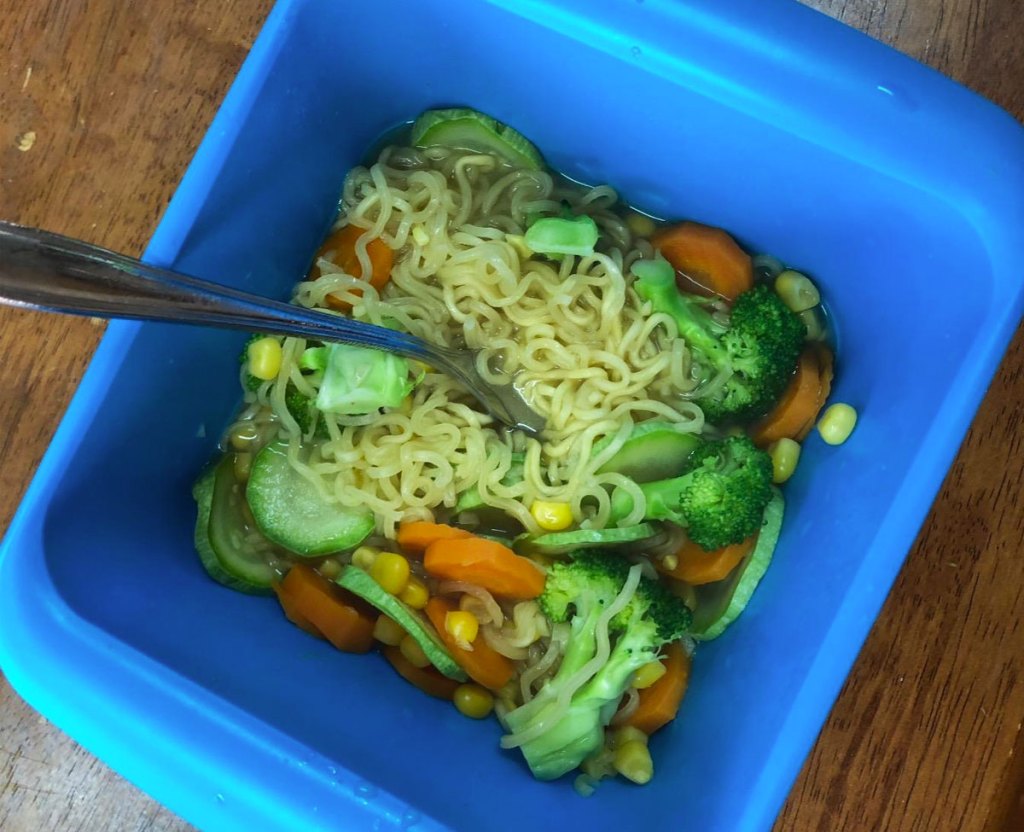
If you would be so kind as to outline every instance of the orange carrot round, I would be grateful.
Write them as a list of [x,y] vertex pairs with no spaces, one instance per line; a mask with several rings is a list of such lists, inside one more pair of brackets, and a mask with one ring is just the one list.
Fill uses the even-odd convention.
[[358,653],[368,652],[374,644],[373,633],[375,619],[346,597],[347,593],[320,575],[310,565],[299,563],[291,568],[279,586],[278,595],[286,612],[290,609],[311,625],[339,650]]
[[397,542],[406,554],[417,555],[422,555],[430,544],[438,541],[473,537],[470,532],[448,525],[423,521],[402,522],[397,529]]
[[751,438],[760,447],[766,447],[783,437],[800,441],[805,438],[813,426],[830,392],[832,377],[832,356],[828,349],[819,345],[805,347],[799,358],[796,371],[775,407],[751,429]]
[[444,676],[434,668],[430,666],[423,668],[417,667],[408,661],[397,646],[385,646],[381,649],[385,657],[398,673],[407,681],[426,693],[437,698],[450,701],[460,683]]
[[676,642],[667,646],[664,651],[663,663],[667,671],[650,687],[640,690],[638,707],[624,723],[642,731],[649,736],[674,719],[677,714],[687,686],[690,672],[691,659],[680,643]]
[[[374,238],[369,241],[366,248],[371,267],[371,273],[368,277],[363,274],[356,251],[357,242],[368,231],[357,226],[349,225],[335,231],[326,239],[318,251],[316,257],[328,259],[349,275],[366,279],[379,292],[389,280],[393,262],[393,251],[381,238]],[[328,295],[326,301],[330,307],[343,311],[351,310],[351,304],[333,295]],[[323,276],[318,269],[314,268],[317,277]],[[353,294],[361,294],[361,290],[355,289]]]
[[544,588],[545,578],[540,569],[529,559],[515,554],[512,550],[498,542],[474,536],[463,538],[436,541],[427,547],[424,557],[424,567],[429,574],[441,580],[463,581],[479,585],[495,595],[516,599],[531,599],[540,595]]
[[664,229],[655,234],[651,241],[670,264],[690,281],[713,292],[730,301],[753,286],[753,271],[751,259],[727,232],[721,229],[692,222],[684,222]]
[[323,638],[322,634],[302,613],[298,608],[291,595],[281,590],[281,583],[275,583],[273,587],[278,600],[287,619],[304,631],[318,638]]
[[668,570],[659,562],[656,567],[665,574],[693,585],[700,585],[722,580],[728,576],[736,567],[753,549],[757,538],[756,534],[741,542],[710,551],[704,549],[692,541],[686,541],[676,554],[678,562],[674,569]]
[[425,609],[426,614],[454,659],[470,677],[481,685],[492,690],[498,690],[508,683],[515,671],[512,661],[492,648],[480,633],[472,643],[472,651],[464,650],[446,629],[445,622],[447,614],[458,609],[454,603],[447,599],[436,596],[429,600]]

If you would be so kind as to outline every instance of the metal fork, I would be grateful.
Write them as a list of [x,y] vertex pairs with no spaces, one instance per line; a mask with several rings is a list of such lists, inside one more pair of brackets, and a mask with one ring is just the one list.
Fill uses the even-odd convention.
[[530,408],[514,384],[495,385],[483,380],[476,368],[476,351],[454,349],[432,344],[410,335],[331,314],[272,300],[150,265],[136,259],[57,234],[0,222],[0,302],[18,307],[68,314],[194,324],[345,343],[386,351],[428,363],[459,381],[500,422],[535,436],[545,428],[545,419]]

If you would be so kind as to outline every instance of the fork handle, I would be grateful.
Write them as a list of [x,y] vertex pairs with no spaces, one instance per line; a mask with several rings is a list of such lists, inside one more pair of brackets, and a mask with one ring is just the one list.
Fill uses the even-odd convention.
[[0,302],[18,307],[69,314],[204,325],[333,341],[383,350],[422,360],[437,360],[437,350],[412,335],[265,298],[150,265],[136,259],[57,234],[0,221]]

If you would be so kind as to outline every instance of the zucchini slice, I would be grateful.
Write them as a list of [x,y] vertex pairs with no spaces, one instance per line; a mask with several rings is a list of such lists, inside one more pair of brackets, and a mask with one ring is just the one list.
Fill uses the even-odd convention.
[[653,537],[658,533],[655,527],[647,523],[641,523],[636,525],[619,528],[591,529],[583,529],[561,532],[554,532],[534,537],[523,535],[515,541],[515,549],[522,554],[535,554],[549,556],[559,556],[583,549],[625,547]]
[[736,620],[746,607],[771,562],[781,531],[785,505],[781,492],[773,488],[773,496],[766,509],[755,547],[749,556],[724,580],[696,587],[697,601],[691,633],[695,639],[704,641],[717,638]]
[[411,142],[415,147],[443,146],[488,153],[504,159],[516,167],[540,171],[544,166],[543,158],[536,147],[519,132],[484,114],[468,108],[428,110],[417,118],[411,129]]
[[376,523],[370,509],[346,507],[324,500],[314,484],[292,467],[287,458],[287,441],[279,440],[264,447],[253,460],[246,495],[256,523],[267,538],[301,557],[316,557],[354,548],[371,533]]
[[385,590],[364,570],[351,565],[344,568],[336,580],[337,584],[361,598],[399,624],[420,646],[429,660],[444,676],[459,681],[466,681],[468,677],[451,655],[431,627],[419,613]]
[[272,545],[257,531],[247,524],[242,509],[242,491],[234,478],[232,458],[226,454],[215,467],[208,470],[193,487],[193,496],[197,503],[197,520],[194,537],[195,547],[208,574],[215,580],[232,589],[251,594],[270,594],[272,582],[279,576],[271,564],[276,558]]
[[[680,476],[685,469],[690,455],[701,441],[696,434],[680,432],[671,422],[651,420],[637,424],[621,448],[603,465],[599,468],[597,473],[620,473],[641,484]],[[612,441],[609,437],[594,445],[592,455],[598,454]]]

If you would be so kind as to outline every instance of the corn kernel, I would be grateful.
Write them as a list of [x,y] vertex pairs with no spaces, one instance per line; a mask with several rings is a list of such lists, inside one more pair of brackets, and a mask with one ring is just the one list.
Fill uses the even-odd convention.
[[617,772],[627,779],[637,784],[646,784],[653,777],[653,762],[646,743],[634,739],[618,746],[615,751],[613,763]]
[[318,570],[323,577],[329,580],[333,580],[339,576],[341,572],[341,564],[336,558],[328,557],[320,563]]
[[280,370],[282,362],[282,348],[280,342],[275,338],[269,336],[258,339],[250,344],[247,350],[248,370],[255,377],[265,381],[271,380],[276,378]]
[[427,246],[430,242],[430,234],[419,224],[417,224],[412,227],[411,235],[415,243],[421,246]]
[[667,672],[663,662],[655,660],[640,667],[636,672],[634,678],[633,687],[640,689],[644,689],[649,687],[659,680]]
[[399,646],[407,634],[403,627],[386,615],[382,614],[377,617],[374,627],[373,635],[376,640],[388,646]]
[[231,432],[229,436],[229,443],[235,450],[242,451],[249,450],[253,444],[259,437],[259,433],[255,425],[250,421],[246,421],[236,426]]
[[569,527],[573,520],[571,506],[567,503],[535,500],[530,507],[530,513],[541,528],[547,531],[560,531]]
[[642,237],[650,237],[655,233],[656,227],[655,222],[648,216],[636,212],[632,212],[627,216],[626,223],[628,228],[635,236]]
[[809,341],[821,342],[826,340],[828,332],[826,320],[820,306],[799,313],[798,316],[804,324],[806,331],[805,339]]
[[801,451],[800,444],[789,438],[782,438],[771,444],[767,450],[771,457],[773,469],[773,483],[780,484],[786,482],[794,473],[798,463]]
[[408,560],[401,555],[388,552],[382,552],[374,560],[369,571],[372,578],[384,589],[392,595],[398,595],[406,588],[410,575],[410,568]]
[[638,728],[628,725],[617,728],[608,735],[607,742],[608,748],[613,750],[629,742],[639,742],[646,745],[648,741],[648,736]]
[[848,404],[836,403],[827,409],[818,423],[817,428],[823,440],[830,445],[839,445],[844,443],[850,436],[856,424],[858,415],[855,409]]
[[352,564],[357,567],[369,572],[380,551],[373,547],[365,546],[360,546],[353,552],[352,559]]
[[424,668],[430,665],[430,662],[419,643],[409,635],[405,635],[399,644],[399,649],[401,653],[410,663],[419,668]]
[[462,684],[454,691],[453,702],[458,711],[465,716],[475,719],[483,719],[490,714],[494,706],[494,698],[491,692],[478,685],[472,684]]
[[445,629],[463,650],[473,650],[472,644],[479,632],[479,623],[476,617],[470,612],[459,610],[448,612],[445,617]]
[[673,554],[670,554],[663,557],[661,561],[662,567],[669,572],[676,570],[679,564],[679,559],[677,555]]
[[425,608],[429,599],[429,592],[425,583],[419,578],[415,576],[411,576],[408,581],[406,586],[399,595],[399,599],[409,606],[415,609],[421,609]]
[[821,301],[820,293],[812,281],[801,273],[794,270],[785,270],[777,277],[774,286],[776,292],[786,305],[795,313],[803,312],[819,305]]

